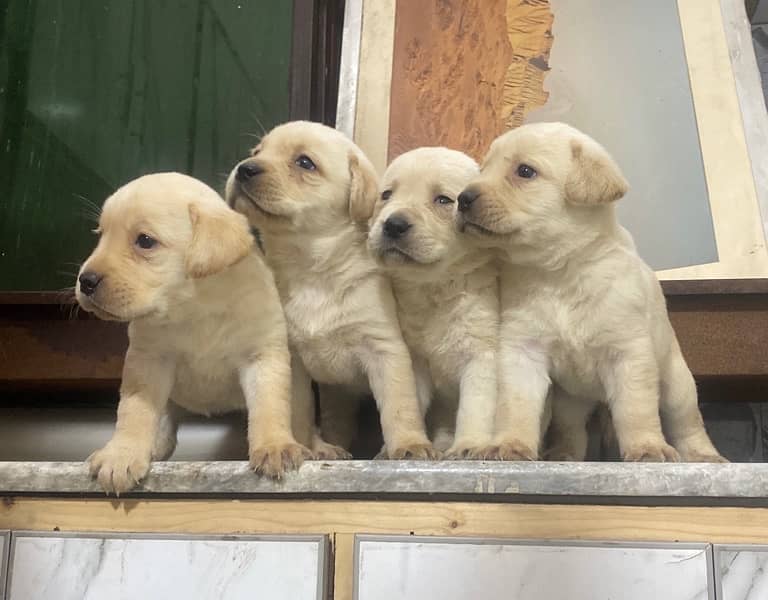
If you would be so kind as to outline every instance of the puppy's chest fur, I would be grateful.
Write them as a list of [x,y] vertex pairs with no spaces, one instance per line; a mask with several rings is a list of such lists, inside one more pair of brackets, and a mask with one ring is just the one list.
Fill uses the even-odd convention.
[[[286,345],[285,326],[280,312],[279,299],[265,265],[247,260],[233,269],[233,273],[216,276],[198,286],[200,295],[179,308],[170,320],[159,323],[133,322],[129,330],[132,346],[152,348],[152,352],[163,354],[171,358],[175,366],[175,377],[170,399],[188,410],[203,414],[212,414],[245,408],[245,401],[239,381],[239,370],[251,363],[257,355],[271,344]],[[252,309],[257,306],[262,306],[259,316],[255,316]]]
[[458,273],[441,282],[419,284],[395,278],[393,284],[398,310],[398,316],[405,341],[416,360],[420,359],[427,364],[435,387],[442,390],[456,390],[465,366],[474,357],[483,353],[494,353],[497,342],[499,321],[499,302],[497,273],[495,269],[486,266],[469,273]]
[[387,301],[382,296],[382,276],[376,272],[375,266],[362,247],[350,246],[340,248],[331,260],[312,262],[303,254],[311,250],[305,248],[294,257],[277,258],[273,265],[287,323],[289,343],[299,355],[312,378],[321,383],[351,385],[365,389],[366,383],[359,358],[359,353],[364,337],[387,320],[381,305]]
[[533,273],[522,268],[507,270],[501,277],[502,311],[501,341],[503,345],[517,351],[538,354],[546,361],[551,377],[568,392],[575,395],[591,396],[602,395],[599,368],[618,348],[618,342],[634,324],[624,319],[625,312],[620,303],[614,302],[610,278],[592,277],[585,271],[582,276],[565,281],[545,272]]

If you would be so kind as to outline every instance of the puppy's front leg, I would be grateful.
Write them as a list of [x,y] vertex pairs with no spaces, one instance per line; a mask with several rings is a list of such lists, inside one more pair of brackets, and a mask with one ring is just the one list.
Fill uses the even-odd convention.
[[541,439],[542,419],[544,415],[550,382],[547,357],[543,350],[532,347],[523,347],[516,343],[507,343],[501,342],[498,361],[499,394],[496,421],[496,431],[493,445],[484,452],[486,458],[498,460],[538,460]]
[[497,371],[496,354],[492,351],[475,355],[467,364],[461,376],[459,405],[456,420],[456,430],[454,442],[447,452],[448,458],[484,458],[484,451],[491,442],[497,403]]
[[249,364],[240,370],[240,381],[246,401],[248,413],[248,433],[250,465],[257,474],[280,479],[286,470],[298,469],[305,459],[311,457],[310,451],[304,446],[296,442],[291,429],[291,388],[290,355],[286,348],[264,350]]
[[599,365],[599,372],[607,397],[622,457],[626,461],[680,461],[679,453],[665,441],[662,431],[659,413],[659,373],[650,340],[641,339],[629,346],[619,349]]
[[166,414],[168,400],[173,384],[175,366],[167,358],[147,355],[129,348],[124,364],[115,432],[105,447],[95,452],[87,459],[92,477],[96,477],[103,489],[108,493],[112,492],[118,495],[129,490],[145,477],[149,469],[159,430],[159,422]]
[[389,459],[436,459],[437,455],[429,441],[425,429],[424,417],[420,407],[410,355],[404,343],[391,340],[384,344],[380,340],[376,347],[364,349],[362,362],[368,377],[370,387],[378,406],[385,448]]

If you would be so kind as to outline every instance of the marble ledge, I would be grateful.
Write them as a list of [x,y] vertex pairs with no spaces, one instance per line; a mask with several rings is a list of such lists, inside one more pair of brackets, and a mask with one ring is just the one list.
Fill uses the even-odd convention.
[[[768,463],[701,464],[697,463],[660,464],[595,462],[589,463],[445,461],[441,462],[404,461],[309,461],[297,472],[289,473],[280,481],[259,478],[250,471],[246,462],[156,462],[144,482],[130,496],[174,495],[242,496],[328,497],[335,498],[412,496],[449,499],[453,497],[491,501],[598,501],[603,497],[630,503],[644,499],[651,504],[732,504],[768,506]],[[98,496],[102,493],[97,483],[91,479],[84,464],[73,462],[0,462],[0,495],[46,495],[69,494]]]

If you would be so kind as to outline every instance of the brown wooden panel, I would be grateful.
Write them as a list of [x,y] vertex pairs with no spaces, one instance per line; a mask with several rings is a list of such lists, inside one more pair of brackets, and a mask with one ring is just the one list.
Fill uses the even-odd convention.
[[[77,318],[71,318],[72,305],[42,304],[15,305],[5,304],[0,307],[0,384],[26,384],[45,387],[114,387],[119,382],[127,340],[125,324],[100,321],[81,313]],[[739,285],[721,288],[721,293],[696,294],[678,290],[679,295],[667,294],[670,317],[687,360],[693,372],[702,383],[702,396],[717,400],[742,399],[746,394],[736,390],[748,390],[750,399],[759,399],[760,389],[768,383],[768,293],[738,293]]]
[[765,354],[768,341],[768,294],[751,294],[747,295],[705,295],[667,296],[671,321],[680,341],[683,352],[694,374],[705,376],[745,376],[768,375],[768,359]]
[[91,318],[68,318],[71,307],[50,306],[32,307],[6,306],[0,314],[0,382],[6,385],[24,383],[50,385],[114,386],[120,380],[123,360],[127,345],[126,324],[102,321]]
[[491,141],[504,131],[504,80],[513,56],[506,29],[507,0],[425,1],[397,0],[390,109],[389,159],[416,147],[442,145],[465,151],[476,159],[481,158]]
[[523,539],[548,539],[672,541],[719,543],[764,543],[768,536],[768,509],[731,507],[669,507],[517,504],[470,502],[311,501],[301,500],[143,500],[32,498],[5,496],[0,499],[0,529],[27,529],[45,531],[152,532],[194,534],[354,534],[359,533],[378,534],[499,537]]

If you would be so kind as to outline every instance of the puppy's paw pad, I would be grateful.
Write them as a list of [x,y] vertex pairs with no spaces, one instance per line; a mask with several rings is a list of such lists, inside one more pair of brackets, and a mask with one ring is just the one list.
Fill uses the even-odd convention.
[[440,453],[436,450],[428,443],[413,443],[397,447],[387,453],[389,459],[396,460],[436,460],[440,458]]
[[121,445],[109,443],[103,448],[94,452],[87,460],[91,476],[96,479],[107,494],[113,493],[118,496],[134,488],[147,474],[149,470],[151,459],[150,453],[139,453],[133,445]]
[[327,443],[323,443],[321,444],[316,444],[313,448],[313,453],[316,460],[325,460],[329,461],[334,460],[349,460],[353,458],[352,454],[342,447]]
[[314,458],[312,452],[304,446],[295,442],[267,445],[254,448],[249,452],[249,464],[256,474],[275,479],[281,479],[286,471],[297,470],[304,461]]
[[667,444],[643,444],[631,448],[626,451],[623,458],[625,462],[680,462],[680,455],[673,447]]
[[510,442],[506,442],[492,446],[483,450],[482,454],[484,455],[486,460],[513,461],[533,461],[537,460],[538,456],[537,452],[529,446],[521,442],[515,440]]

